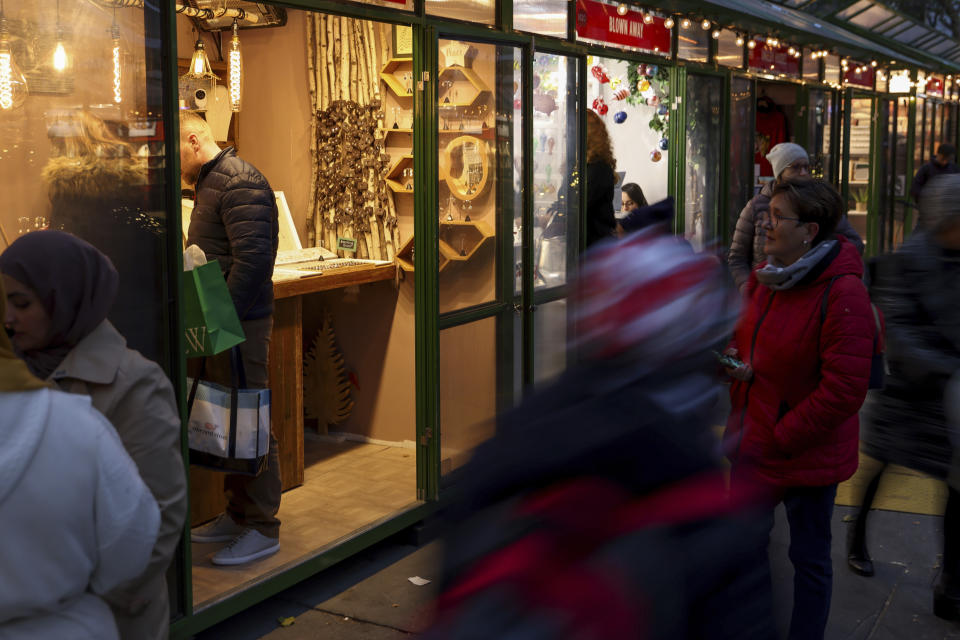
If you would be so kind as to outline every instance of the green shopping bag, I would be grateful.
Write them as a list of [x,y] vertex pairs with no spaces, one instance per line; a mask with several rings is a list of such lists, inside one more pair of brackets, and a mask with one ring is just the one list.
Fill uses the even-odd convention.
[[212,356],[228,349],[244,341],[245,336],[233,302],[217,260],[183,272],[184,329],[185,333],[186,357]]

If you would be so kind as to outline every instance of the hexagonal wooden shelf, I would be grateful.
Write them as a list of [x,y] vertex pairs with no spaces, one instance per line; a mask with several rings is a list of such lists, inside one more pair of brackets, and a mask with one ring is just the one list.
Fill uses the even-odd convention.
[[384,66],[380,74],[381,78],[384,82],[395,95],[399,97],[413,97],[412,91],[408,91],[399,78],[395,75],[395,71],[403,67],[409,67],[411,74],[413,70],[412,65],[412,59],[391,58]]
[[[406,241],[402,243],[400,250],[396,253],[396,260],[401,270],[410,273],[415,273],[414,246],[414,237],[412,234]],[[440,242],[440,250],[438,253],[438,271],[442,271],[450,264],[450,260],[445,255],[452,250],[442,239]]]
[[414,158],[412,154],[406,154],[399,157],[389,169],[386,175],[386,182],[390,189],[396,193],[401,193],[414,194],[414,188],[407,189],[405,185],[401,182],[403,170],[409,167],[412,167]]
[[441,69],[438,75],[438,81],[442,87],[445,79],[454,83],[458,82],[462,79],[466,80],[473,88],[477,92],[468,101],[444,102],[449,89],[438,97],[438,106],[442,108],[447,107],[470,107],[481,101],[480,98],[490,91],[478,74],[473,69],[457,66],[449,66]]
[[465,261],[470,259],[488,239],[494,237],[494,232],[487,223],[480,221],[440,221],[440,251],[451,261]]

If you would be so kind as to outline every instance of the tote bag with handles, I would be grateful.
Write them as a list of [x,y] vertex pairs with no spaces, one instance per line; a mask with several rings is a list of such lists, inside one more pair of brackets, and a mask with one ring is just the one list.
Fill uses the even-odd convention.
[[239,351],[235,346],[231,351],[231,373],[232,383],[229,388],[203,379],[206,363],[205,358],[201,363],[199,374],[195,379],[188,379],[190,390],[188,397],[188,435],[191,463],[216,470],[257,476],[265,466],[269,447],[270,425],[270,389],[246,389],[246,379]]

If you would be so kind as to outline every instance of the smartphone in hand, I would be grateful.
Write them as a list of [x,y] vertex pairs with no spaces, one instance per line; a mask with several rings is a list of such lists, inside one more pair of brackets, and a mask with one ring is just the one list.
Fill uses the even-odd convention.
[[723,354],[716,351],[712,351],[721,365],[729,369],[737,369],[744,366],[743,362],[729,355]]

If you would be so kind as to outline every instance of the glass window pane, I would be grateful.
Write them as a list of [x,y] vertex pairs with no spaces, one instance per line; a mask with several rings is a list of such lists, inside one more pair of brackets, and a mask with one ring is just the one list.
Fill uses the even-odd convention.
[[716,56],[716,62],[721,65],[729,67],[738,68],[743,67],[743,61],[744,41],[742,36],[737,32],[725,29],[720,31],[720,35],[718,41],[718,48]]
[[893,93],[909,93],[911,89],[911,83],[910,72],[907,70],[897,70],[889,73],[889,79],[888,90]]
[[[166,284],[173,274],[166,259],[168,243],[178,241],[167,234],[168,185],[164,178],[166,133],[171,124],[161,118],[166,87],[162,83],[163,31],[158,2],[119,10],[115,14],[89,2],[62,2],[64,65],[58,72],[52,64],[57,38],[53,3],[37,3],[30,0],[7,0],[3,3],[10,46],[10,83],[0,86],[0,166],[0,250],[23,234],[49,227],[69,232],[89,241],[112,260],[119,273],[119,291],[108,318],[125,337],[127,344],[169,371],[175,350],[166,340],[171,322]],[[183,570],[175,556],[170,575],[172,615],[182,615],[180,588]],[[116,27],[116,42],[109,34]]]
[[882,69],[876,69],[876,91],[880,93],[887,92],[888,90],[888,77],[887,72]]
[[610,58],[591,59],[590,65],[600,65],[613,80],[602,84],[591,74],[587,81],[588,105],[599,99],[609,109],[602,117],[612,142],[618,177],[613,204],[617,216],[621,218],[629,213],[623,206],[622,186],[631,184],[639,187],[643,199],[650,204],[663,200],[667,195],[669,161],[667,149],[667,126],[670,100],[669,69],[662,65],[628,62]]
[[577,66],[576,59],[558,55],[536,52],[534,62],[534,262],[534,283],[536,288],[550,287],[565,284],[576,265],[579,223],[579,181],[575,178],[578,167],[578,133]]
[[474,448],[493,435],[497,410],[497,319],[492,317],[475,322],[446,329],[440,332],[439,349],[441,473],[445,474],[463,465],[469,458]]
[[819,76],[821,61],[817,51],[810,49],[803,49],[801,58],[803,71],[802,76],[804,80],[812,82],[819,82]]
[[[520,54],[517,48],[453,40],[440,40],[439,77],[439,157],[440,179],[439,192],[440,216],[439,227],[440,313],[447,312],[496,300],[499,296],[496,262],[497,235],[503,215],[513,221],[519,215],[513,152],[520,150],[515,141],[521,136],[519,116],[514,102],[522,96]],[[504,169],[510,180],[502,180]],[[556,198],[557,186],[554,182],[553,193]]]
[[414,9],[414,0],[352,0],[350,1],[366,4],[383,7],[413,11]]
[[755,121],[755,101],[753,95],[753,81],[747,78],[733,77],[731,83],[730,154],[730,188],[728,192],[728,203],[729,219],[727,223],[727,237],[731,239],[740,212],[753,195],[753,173],[754,165],[753,140],[750,128],[742,125]]
[[720,77],[692,75],[687,77],[686,165],[685,181],[684,236],[698,252],[704,250],[717,236],[716,220],[718,216],[721,162],[723,81]]
[[524,31],[566,39],[568,27],[568,4],[566,0],[513,0],[513,13],[514,29]]
[[851,102],[849,150],[849,194],[852,202],[848,203],[848,216],[850,223],[863,240],[866,246],[871,239],[867,236],[867,206],[869,202],[871,167],[870,150],[872,131],[872,113],[873,103],[871,98],[853,98]]
[[495,0],[425,0],[426,13],[432,15],[483,24],[493,25],[495,21]]
[[678,58],[698,62],[707,62],[709,50],[710,30],[704,30],[699,22],[684,17],[678,24]]
[[831,140],[833,112],[832,105],[833,96],[832,92],[819,90],[810,90],[808,142],[812,176],[833,183],[832,167]]
[[926,161],[923,131],[925,107],[925,102],[923,98],[917,97],[916,102],[915,137],[914,160],[914,172]]
[[839,85],[841,81],[841,68],[839,55],[829,54],[824,59],[824,82],[831,84],[835,84]]

